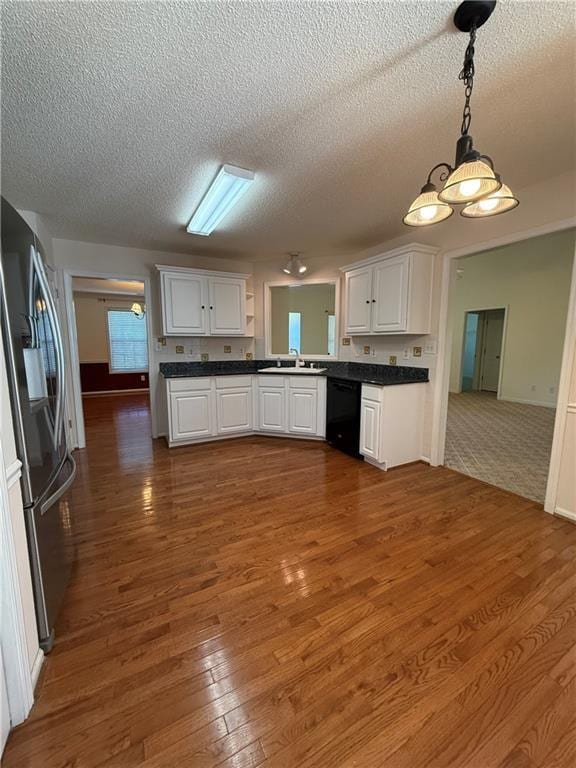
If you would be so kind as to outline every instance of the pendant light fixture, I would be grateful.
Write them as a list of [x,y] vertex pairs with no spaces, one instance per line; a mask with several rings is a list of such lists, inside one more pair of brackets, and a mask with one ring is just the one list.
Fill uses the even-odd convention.
[[301,255],[295,252],[289,254],[289,260],[282,269],[285,274],[297,276],[303,276],[307,270],[307,266],[302,262]]
[[[455,167],[445,163],[439,163],[431,169],[426,183],[402,220],[409,226],[427,226],[447,219],[454,211],[452,205],[465,205],[460,214],[467,218],[484,218],[503,213],[516,207],[520,203],[495,171],[492,159],[487,155],[483,155],[474,148],[472,137],[469,133],[471,114],[470,102],[473,88],[475,69],[474,60],[476,32],[491,16],[497,0],[466,0],[457,9],[454,16],[454,24],[460,31],[469,33],[470,39],[465,53],[464,64],[459,76],[465,86],[465,103],[463,112],[460,137],[457,141]],[[444,184],[439,192],[432,180],[433,174],[441,169],[439,180]]]

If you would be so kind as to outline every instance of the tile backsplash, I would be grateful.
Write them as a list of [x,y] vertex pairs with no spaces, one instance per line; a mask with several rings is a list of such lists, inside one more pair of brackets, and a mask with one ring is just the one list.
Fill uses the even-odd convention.
[[[158,362],[168,362],[173,358],[179,361],[200,362],[207,354],[209,360],[245,360],[247,354],[254,354],[254,339],[245,337],[239,338],[218,337],[170,337],[165,337],[165,345],[155,339],[155,352]],[[183,347],[183,352],[178,351]]]

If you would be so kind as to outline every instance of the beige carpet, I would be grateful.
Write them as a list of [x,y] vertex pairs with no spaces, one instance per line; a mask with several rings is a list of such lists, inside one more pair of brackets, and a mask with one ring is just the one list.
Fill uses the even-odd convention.
[[449,401],[445,461],[445,466],[539,502],[544,501],[554,425],[555,410],[550,408],[500,401],[491,393],[470,392],[459,394],[450,394]]

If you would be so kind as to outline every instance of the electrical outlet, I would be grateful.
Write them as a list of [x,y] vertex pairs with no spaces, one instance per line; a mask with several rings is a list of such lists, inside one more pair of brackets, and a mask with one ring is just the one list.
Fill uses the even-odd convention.
[[410,352],[409,348],[404,348],[403,353],[403,358],[406,360],[410,358]]
[[175,353],[178,354],[184,354],[184,346],[182,345],[176,345],[175,349]]
[[389,358],[389,364],[392,365],[397,365],[397,356],[395,355],[390,355]]
[[413,346],[412,351],[413,357],[421,357],[422,355],[422,347],[420,346]]
[[246,360],[252,360],[253,358],[253,353],[251,352],[246,352]]
[[370,346],[368,345],[364,345],[363,348],[363,354],[365,355],[369,355],[370,353]]
[[231,345],[224,345],[223,351],[225,352],[223,353],[230,353],[232,352],[232,348]]
[[436,341],[429,341],[424,344],[423,352],[427,355],[433,355],[437,354],[437,345]]
[[373,348],[371,350],[371,355],[372,357],[376,357],[376,350],[377,349]]
[[140,377],[140,381],[145,382],[146,378],[145,375],[141,375]]
[[341,339],[342,345],[343,346],[350,346],[351,342],[351,340],[349,337],[345,337]]
[[209,361],[209,354],[207,353],[201,353],[201,360],[202,362],[206,362]]

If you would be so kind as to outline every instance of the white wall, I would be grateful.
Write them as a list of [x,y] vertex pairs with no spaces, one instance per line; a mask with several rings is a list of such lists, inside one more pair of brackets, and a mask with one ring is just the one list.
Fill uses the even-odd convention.
[[[98,275],[107,274],[131,278],[147,278],[151,280],[152,294],[147,309],[153,339],[162,336],[162,328],[160,308],[160,286],[155,264],[238,272],[251,274],[253,268],[250,263],[229,259],[165,252],[60,239],[53,239],[53,250],[57,270],[77,270]],[[163,383],[158,379],[159,362],[199,360],[202,353],[207,352],[211,359],[244,359],[246,352],[253,352],[253,340],[249,338],[239,338],[198,339],[169,337],[164,348],[154,343],[154,352],[149,365],[150,395],[153,406],[152,413],[153,433],[156,437],[167,433],[167,417]],[[179,344],[184,346],[185,354],[177,354],[175,350]],[[224,345],[232,346],[232,353],[224,353]],[[66,327],[63,334],[67,336]]]
[[552,406],[556,404],[563,348],[575,243],[575,230],[569,230],[548,235],[453,261],[450,300],[450,320],[452,328],[452,349],[450,391],[461,392],[461,368],[465,319],[465,312],[476,309],[507,307],[506,339],[501,361],[502,373],[500,398],[506,400]]

